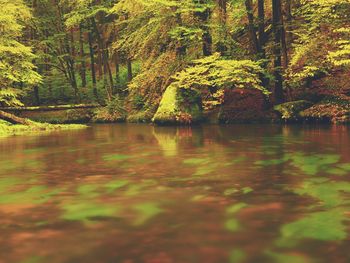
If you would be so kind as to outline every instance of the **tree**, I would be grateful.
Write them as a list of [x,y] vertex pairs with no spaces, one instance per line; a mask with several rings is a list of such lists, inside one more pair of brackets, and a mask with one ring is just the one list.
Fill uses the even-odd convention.
[[272,0],[272,11],[273,13],[272,18],[272,22],[274,37],[274,45],[273,49],[274,59],[274,86],[275,104],[279,104],[284,102],[283,86],[282,65],[282,33],[283,29],[282,16],[282,11],[281,0]]
[[0,104],[10,106],[20,106],[23,104],[18,100],[18,96],[23,93],[26,87],[36,85],[41,81],[40,75],[36,72],[36,68],[33,63],[35,56],[32,52],[31,47],[27,46],[21,42],[24,27],[30,22],[32,16],[28,7],[24,4],[22,0],[0,0],[0,5],[2,9],[0,16],[0,88]]
[[318,1],[314,0],[306,1],[300,1],[300,6],[297,6],[295,11],[298,15],[298,23],[292,21],[292,34],[294,35],[292,44],[293,50],[286,74],[288,83],[293,87],[297,87],[304,86],[309,87],[313,79],[316,79],[328,72],[335,70],[341,66],[347,66],[349,59],[349,51],[348,40],[349,38],[348,29],[350,25],[350,20],[348,16],[350,12],[350,2],[347,0],[324,0]]

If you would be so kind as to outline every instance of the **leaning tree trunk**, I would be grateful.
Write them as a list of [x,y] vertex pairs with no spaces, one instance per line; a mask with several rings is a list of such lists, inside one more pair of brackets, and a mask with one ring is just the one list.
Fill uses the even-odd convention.
[[2,119],[11,123],[14,124],[30,125],[33,123],[29,120],[24,118],[18,117],[14,115],[0,110],[0,119]]

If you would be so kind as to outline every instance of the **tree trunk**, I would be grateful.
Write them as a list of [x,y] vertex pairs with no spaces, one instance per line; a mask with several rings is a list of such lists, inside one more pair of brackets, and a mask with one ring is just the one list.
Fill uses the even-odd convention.
[[281,0],[272,0],[273,21],[272,26],[273,26],[274,40],[274,46],[273,50],[274,56],[274,78],[275,83],[274,88],[275,104],[279,104],[284,102],[283,86],[282,67],[282,57],[281,53],[282,49],[282,29],[283,25],[282,23]]
[[283,66],[285,70],[288,66],[289,62],[288,51],[286,39],[286,33],[284,25],[284,19],[282,14],[281,17],[281,45],[282,51],[281,49],[283,56]]
[[30,120],[23,118],[18,117],[14,115],[0,110],[0,119],[2,119],[11,123],[14,124],[30,125],[32,124]]
[[290,46],[293,40],[292,29],[292,21],[293,17],[292,12],[292,0],[286,0],[285,5],[286,23],[285,28],[286,32],[286,36],[287,48],[289,49]]
[[226,24],[227,16],[227,0],[217,0],[217,2],[219,9],[219,15],[220,23],[222,24]]
[[97,65],[98,73],[99,81],[103,76],[103,71],[102,56],[102,52],[100,47],[98,47],[97,54]]
[[121,95],[120,84],[120,71],[119,58],[117,50],[114,55],[115,71],[115,78],[116,86],[115,84],[116,89],[115,92],[116,94]]
[[108,60],[108,52],[105,46],[101,35],[94,18],[92,18],[91,21],[93,26],[94,32],[95,32],[99,48],[99,52],[101,56],[100,59],[106,72],[108,75],[109,79],[109,83],[107,83],[107,78],[106,74],[103,75],[105,84],[106,82],[106,87],[105,85],[108,100],[111,100],[112,98],[113,79]]
[[39,88],[38,86],[34,86],[33,91],[34,91],[35,103],[36,106],[40,106],[40,99],[39,92]]
[[228,36],[227,19],[227,4],[228,0],[216,0],[218,9],[218,19],[219,27],[217,30],[217,36],[219,40],[216,44],[215,50],[218,52],[223,56],[224,56],[228,49],[226,41]]
[[70,33],[70,40],[71,52],[71,56],[74,58],[76,54],[75,53],[74,37],[74,30],[75,29],[71,28]]
[[[67,37],[65,37],[64,41],[65,49],[69,55],[69,57],[65,60],[67,67],[68,75],[70,83],[74,91],[74,96],[76,104],[77,103],[80,101],[79,92],[76,79],[75,65],[74,54],[74,43],[71,42],[71,47],[69,41]],[[72,41],[73,38],[71,38],[71,41]]]
[[127,59],[127,68],[128,82],[131,82],[133,78],[132,67],[132,63],[131,59]]
[[267,58],[266,57],[265,50],[266,41],[267,43],[265,28],[265,1],[263,0],[258,0],[258,27],[259,43],[261,51],[261,53],[260,57],[263,59]]
[[83,27],[82,23],[81,25],[80,23],[79,31],[79,35],[80,53],[81,63],[81,67],[80,76],[81,74],[82,87],[86,87],[87,83],[86,82],[86,64],[85,59],[84,44]]
[[[202,11],[198,11],[194,13],[195,17],[199,18],[200,22],[199,28],[202,30],[202,46],[203,54],[204,56],[208,56],[212,55],[212,37],[210,33],[210,29],[208,25],[207,24],[211,16],[211,10],[208,8],[204,8],[204,10]],[[196,1],[197,4],[202,5],[206,4],[206,2],[202,0],[198,0],[200,1]]]
[[[267,35],[265,29],[265,1],[263,0],[258,0],[258,39],[260,51],[258,57],[263,60],[262,66],[266,71],[268,66],[268,64],[267,66],[266,55],[266,51]],[[269,80],[264,74],[260,74],[260,79],[263,87],[267,89],[269,88]],[[268,96],[264,94],[264,109],[268,109],[270,106],[270,101]]]
[[252,0],[245,0],[245,3],[248,21],[248,26],[249,30],[250,38],[254,51],[254,53],[259,54],[260,52],[260,47],[256,33],[255,25],[254,24],[254,20],[253,7]]
[[97,100],[98,100],[97,85],[96,75],[95,66],[95,53],[93,47],[93,40],[92,33],[93,32],[89,31],[88,36],[89,47],[90,53],[90,65],[91,73],[93,88],[93,93]]

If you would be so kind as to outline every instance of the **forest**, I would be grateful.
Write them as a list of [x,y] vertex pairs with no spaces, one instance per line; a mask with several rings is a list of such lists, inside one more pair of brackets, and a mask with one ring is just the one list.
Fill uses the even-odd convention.
[[[217,0],[47,0],[1,0],[0,33],[0,89],[1,119],[17,123],[13,118],[5,115],[12,114],[28,117],[36,121],[53,123],[120,122],[152,122],[160,124],[187,124],[199,122],[222,123],[279,122],[313,122],[348,123],[350,108],[350,28],[350,2],[346,0]],[[40,108],[47,106],[63,107],[67,109],[43,113]]]
[[346,263],[350,262],[350,38],[350,0],[0,0],[0,263]]

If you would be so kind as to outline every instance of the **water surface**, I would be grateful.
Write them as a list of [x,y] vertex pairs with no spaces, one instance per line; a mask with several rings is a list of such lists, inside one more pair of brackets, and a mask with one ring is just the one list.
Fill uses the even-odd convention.
[[156,263],[269,262],[297,263],[312,262],[350,262],[350,130],[346,127],[321,127],[250,125],[181,127],[155,127],[148,125],[97,125],[86,130],[61,132],[31,136],[0,138],[0,263],[100,263],[136,263],[141,262]]

